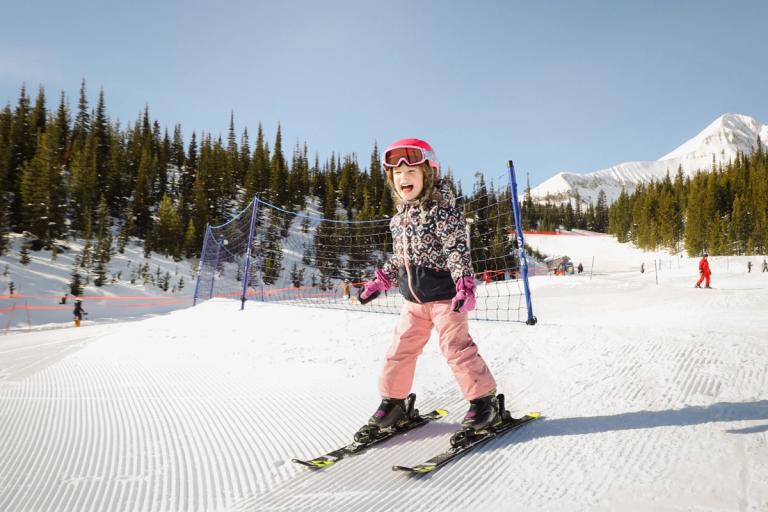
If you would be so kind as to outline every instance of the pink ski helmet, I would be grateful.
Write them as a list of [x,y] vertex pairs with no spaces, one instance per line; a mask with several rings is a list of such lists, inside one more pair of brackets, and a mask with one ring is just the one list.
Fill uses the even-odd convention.
[[406,138],[397,140],[388,146],[384,152],[382,162],[385,168],[393,168],[399,166],[403,160],[408,165],[415,166],[427,163],[434,171],[436,178],[439,174],[439,164],[434,151],[430,144],[420,139],[412,138]]

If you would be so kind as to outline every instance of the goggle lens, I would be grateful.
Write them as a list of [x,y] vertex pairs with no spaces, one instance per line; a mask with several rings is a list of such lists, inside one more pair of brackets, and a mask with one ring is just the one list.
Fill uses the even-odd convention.
[[385,166],[392,167],[398,166],[403,159],[407,165],[414,166],[419,165],[425,162],[427,158],[425,152],[418,148],[408,147],[402,147],[398,148],[394,148],[386,152],[384,158],[384,162]]

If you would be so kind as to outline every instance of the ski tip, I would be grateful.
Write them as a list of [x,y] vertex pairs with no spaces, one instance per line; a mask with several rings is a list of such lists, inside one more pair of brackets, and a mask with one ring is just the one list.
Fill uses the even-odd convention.
[[539,419],[541,416],[541,412],[536,411],[532,411],[527,414],[528,417],[534,419]]
[[443,409],[436,409],[435,411],[440,417],[444,417],[448,415],[448,411]]
[[308,461],[293,458],[292,462],[306,466],[315,469],[321,469],[330,466],[336,462],[330,459],[324,458],[313,459]]
[[403,471],[408,472],[414,474],[423,474],[428,473],[434,470],[438,466],[434,465],[420,465],[416,466],[393,466],[392,469],[394,471]]

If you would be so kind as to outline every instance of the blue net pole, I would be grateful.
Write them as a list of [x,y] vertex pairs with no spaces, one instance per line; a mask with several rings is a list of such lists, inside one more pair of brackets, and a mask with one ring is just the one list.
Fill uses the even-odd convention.
[[511,196],[517,236],[520,265],[524,283],[524,289],[528,314],[527,325],[536,325],[537,319],[533,314],[531,296],[528,278],[528,266],[523,234],[519,204],[515,171],[513,161],[509,159],[508,164],[512,192]]
[[241,299],[241,310],[243,310],[246,299],[247,288],[249,283],[249,276],[250,264],[255,222],[257,211],[258,200],[255,196],[252,202],[252,208],[247,248],[244,267],[243,280],[243,285]]
[[198,268],[196,284],[193,299],[193,306],[196,305],[198,297],[200,283],[204,265],[205,259],[205,254],[210,231],[210,225],[206,224],[204,239],[199,262],[199,268]]

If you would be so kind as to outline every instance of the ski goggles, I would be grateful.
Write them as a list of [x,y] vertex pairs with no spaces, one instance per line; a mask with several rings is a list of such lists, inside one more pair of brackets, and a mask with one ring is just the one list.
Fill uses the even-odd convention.
[[395,168],[404,163],[409,166],[417,166],[429,161],[436,161],[434,153],[415,146],[403,146],[387,150],[384,154],[383,161],[383,165],[388,168]]

